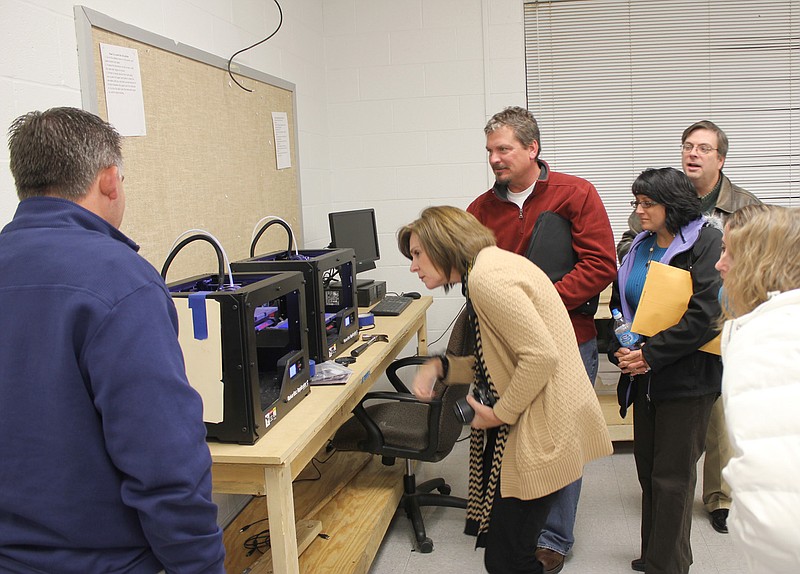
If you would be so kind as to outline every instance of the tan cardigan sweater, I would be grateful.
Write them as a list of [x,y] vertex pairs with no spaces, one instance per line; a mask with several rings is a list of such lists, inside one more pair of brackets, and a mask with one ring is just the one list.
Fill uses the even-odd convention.
[[[469,295],[479,320],[486,366],[501,398],[494,407],[494,413],[511,427],[501,469],[501,496],[529,500],[542,497],[573,482],[582,476],[584,464],[592,460],[612,453],[612,446],[597,398],[586,374],[568,314],[556,290],[543,272],[526,258],[496,247],[490,247],[480,251],[468,280]],[[469,383],[474,379],[474,357],[450,357],[450,367],[446,384]]]

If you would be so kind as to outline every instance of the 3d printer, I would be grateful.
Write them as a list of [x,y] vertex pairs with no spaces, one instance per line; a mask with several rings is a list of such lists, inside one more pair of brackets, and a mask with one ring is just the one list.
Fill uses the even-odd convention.
[[[356,341],[358,336],[358,309],[356,299],[356,285],[354,280],[356,265],[354,251],[348,248],[338,249],[297,250],[292,248],[293,235],[287,223],[278,218],[273,218],[254,235],[250,250],[250,258],[231,263],[231,268],[236,272],[268,272],[291,271],[302,272],[305,282],[306,320],[309,330],[308,337],[310,358],[318,362],[322,362],[335,358]],[[289,245],[287,250],[254,256],[256,243],[267,228],[274,224],[279,224],[289,232]],[[327,286],[334,279],[338,279],[342,286],[336,298],[330,297],[326,292]]]
[[[168,288],[178,311],[179,323],[179,338],[184,355],[189,382],[202,395],[208,439],[252,445],[310,392],[304,276],[298,272],[262,273],[228,273],[227,280],[222,266],[217,274],[201,275],[169,283]],[[163,277],[174,255],[170,255],[162,272]]]

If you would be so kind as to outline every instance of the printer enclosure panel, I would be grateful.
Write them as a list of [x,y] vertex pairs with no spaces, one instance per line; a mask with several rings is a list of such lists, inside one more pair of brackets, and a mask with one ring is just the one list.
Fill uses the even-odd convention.
[[[220,324],[209,323],[209,328],[221,328],[220,349],[208,349],[221,355],[222,371],[223,418],[221,422],[206,421],[207,439],[252,445],[311,391],[306,318],[305,286],[302,274],[297,272],[274,273],[233,273],[234,289],[226,286],[218,290],[216,275],[202,275],[170,283],[168,287],[173,299],[189,298],[193,293],[219,305]],[[181,331],[194,331],[195,325],[179,313]],[[191,365],[187,363],[187,372],[191,372]],[[193,356],[187,353],[187,362]],[[204,402],[213,398],[205,396]]]

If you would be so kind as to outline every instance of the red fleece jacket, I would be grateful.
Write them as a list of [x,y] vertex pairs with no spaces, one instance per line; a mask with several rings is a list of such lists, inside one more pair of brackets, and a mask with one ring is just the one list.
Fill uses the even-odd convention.
[[542,172],[531,194],[524,203],[522,209],[507,199],[505,186],[498,184],[474,200],[466,210],[494,232],[499,247],[525,256],[535,222],[542,211],[552,211],[570,221],[572,225],[572,246],[578,257],[577,265],[559,281],[554,284],[569,313],[578,343],[583,343],[595,337],[596,333],[593,317],[578,313],[573,310],[605,289],[616,276],[616,258],[613,234],[605,208],[597,191],[591,183],[578,177],[551,171],[544,161],[538,160]]

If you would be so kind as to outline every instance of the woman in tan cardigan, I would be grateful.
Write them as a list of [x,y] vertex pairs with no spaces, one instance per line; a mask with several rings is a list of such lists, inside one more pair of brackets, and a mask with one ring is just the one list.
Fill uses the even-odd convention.
[[542,565],[535,559],[536,540],[545,521],[555,492],[581,477],[585,463],[612,453],[611,443],[596,396],[588,383],[568,314],[551,282],[539,268],[523,257],[497,248],[491,231],[466,212],[451,206],[425,208],[419,219],[398,231],[398,244],[402,253],[411,260],[411,269],[429,289],[462,285],[476,338],[476,354],[470,357],[440,356],[425,362],[414,380],[414,394],[427,399],[437,378],[448,384],[475,384],[493,397],[492,406],[479,403],[472,395],[467,398],[475,414],[471,423],[470,474],[466,533],[478,536],[477,545],[486,547],[485,564],[488,572],[542,573]]

